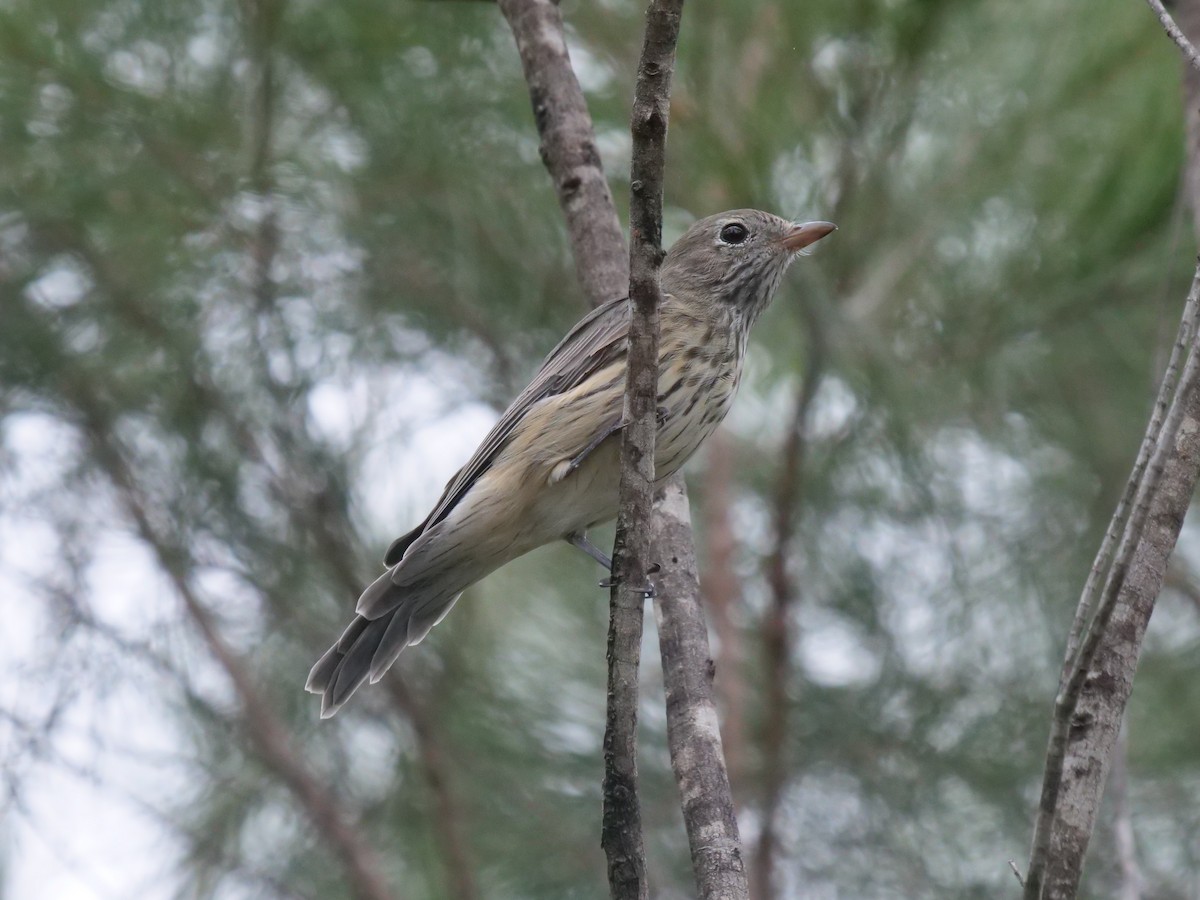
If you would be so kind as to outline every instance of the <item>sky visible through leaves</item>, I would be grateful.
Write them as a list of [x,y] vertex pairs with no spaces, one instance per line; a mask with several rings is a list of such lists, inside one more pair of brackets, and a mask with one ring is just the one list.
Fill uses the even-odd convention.
[[[309,778],[329,791],[399,898],[604,898],[599,829],[606,600],[595,564],[565,546],[542,549],[473,587],[446,621],[330,723],[301,689],[309,666],[339,630],[390,540],[417,522],[542,356],[584,311],[511,36],[493,4],[434,2],[44,2],[0,5],[0,772],[0,895],[6,899],[354,897],[343,859],[270,754],[262,752],[238,691],[187,610],[185,589],[247,672]],[[731,574],[735,593],[708,598],[724,622],[714,644],[734,791],[749,856],[773,807],[780,897],[1000,897],[1016,888],[1006,860],[1026,857],[1061,649],[1078,591],[1133,456],[1191,272],[1195,241],[1181,187],[1183,134],[1178,55],[1141,2],[1037,0],[1020,6],[938,0],[804,4],[688,0],[668,138],[666,240],[700,216],[742,205],[838,223],[839,231],[796,265],[754,335],[740,394],[720,438],[729,466],[704,451],[688,466],[701,567],[710,588]],[[1194,674],[1200,635],[1200,538],[1189,521],[1152,625],[1128,716],[1128,807],[1147,898],[1194,898],[1200,869],[1200,689]],[[562,3],[604,162],[623,216],[628,188],[628,110],[643,18],[639,3]],[[653,622],[647,620],[641,758],[650,876],[661,898],[689,897],[691,873],[667,756]],[[819,380],[803,431],[802,487],[785,553],[789,592],[782,783],[768,778],[771,678],[764,647],[783,449],[804,377]],[[1113,896],[1119,877],[1107,805],[1084,882],[1088,896]]]

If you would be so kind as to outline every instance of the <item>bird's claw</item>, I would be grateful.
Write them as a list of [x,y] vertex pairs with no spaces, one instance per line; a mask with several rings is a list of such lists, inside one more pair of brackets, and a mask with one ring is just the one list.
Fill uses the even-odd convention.
[[[631,589],[640,594],[646,599],[653,599],[656,595],[656,589],[651,583],[644,586]],[[609,589],[618,583],[618,578],[614,575],[599,581],[599,587]],[[646,574],[654,574],[662,568],[656,564]]]

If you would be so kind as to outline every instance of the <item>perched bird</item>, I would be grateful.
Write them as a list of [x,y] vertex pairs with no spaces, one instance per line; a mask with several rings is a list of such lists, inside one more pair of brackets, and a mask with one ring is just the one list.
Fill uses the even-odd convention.
[[[585,537],[588,528],[615,517],[618,505],[619,457],[630,311],[627,298],[610,301],[586,315],[548,355],[529,385],[515,399],[464,467],[452,478],[431,513],[419,526],[390,544],[383,561],[389,568],[357,599],[356,618],[310,672],[305,689],[323,695],[321,717],[333,716],[366,679],[377,682],[406,646],[418,643],[449,611],[463,590],[504,564],[548,542],[565,539],[611,570],[611,561]],[[667,253],[660,271],[661,292],[656,479],[664,479],[676,472],[725,417],[738,385],[749,330],[770,301],[788,265],[801,250],[836,229],[830,222],[795,224],[763,211],[736,210],[705,218],[692,225]]]

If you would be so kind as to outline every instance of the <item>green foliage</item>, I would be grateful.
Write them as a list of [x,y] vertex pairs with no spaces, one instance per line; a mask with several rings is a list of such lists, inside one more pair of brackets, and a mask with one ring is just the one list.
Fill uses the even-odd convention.
[[[556,202],[542,166],[520,66],[502,17],[490,3],[72,2],[8,3],[0,12],[0,504],[6,530],[44,536],[35,559],[0,558],[41,607],[36,651],[13,669],[38,689],[12,714],[36,719],[54,696],[108,714],[136,695],[138,723],[167,737],[171,791],[155,777],[136,793],[175,850],[165,865],[180,896],[352,896],[339,859],[251,737],[235,696],[162,573],[181,572],[292,737],[292,747],[361,825],[403,898],[451,898],[441,790],[446,789],[481,898],[602,898],[598,835],[605,606],[594,566],[562,549],[541,550],[480,584],[398,669],[435,737],[435,750],[385,684],[363,692],[336,721],[318,724],[303,674],[343,621],[388,540],[414,523],[487,422],[583,309]],[[718,674],[748,683],[746,766],[734,775],[749,852],[760,827],[764,672],[759,653],[781,448],[795,392],[815,347],[823,356],[789,568],[796,585],[780,868],[787,897],[994,897],[1014,888],[1006,860],[1025,856],[1061,647],[1077,593],[1147,417],[1152,377],[1192,267],[1179,194],[1182,137],[1176,54],[1140,3],[1039,0],[1020,6],[939,0],[805,4],[693,0],[685,12],[669,142],[667,237],[697,216],[739,205],[837,221],[841,231],[795,267],[756,337],[745,387],[729,426],[737,452],[733,508],[745,666]],[[1197,607],[1175,589],[1164,594],[1130,712],[1130,800],[1150,896],[1186,896],[1198,864]],[[639,3],[564,3],[571,42],[620,208],[628,189],[627,115],[643,14]],[[666,751],[660,684],[648,646],[642,772],[651,869],[658,897],[689,897],[690,873]],[[1106,896],[1115,877],[1105,829],[1096,834],[1089,892]],[[53,435],[49,476],[31,481],[28,430]],[[139,577],[113,588],[113,553],[133,545]],[[697,478],[696,509],[710,509],[708,479]],[[97,759],[118,753],[98,729]],[[449,780],[430,781],[430,751]],[[1198,552],[1185,533],[1183,564]]]

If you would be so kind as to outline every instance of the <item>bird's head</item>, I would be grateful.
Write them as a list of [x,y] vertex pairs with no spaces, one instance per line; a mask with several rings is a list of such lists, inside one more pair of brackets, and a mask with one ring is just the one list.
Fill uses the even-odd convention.
[[668,251],[661,270],[661,283],[664,293],[731,305],[748,325],[768,305],[788,265],[805,248],[836,230],[836,226],[828,222],[793,223],[769,213],[750,208],[725,212],[702,219],[693,224]]

